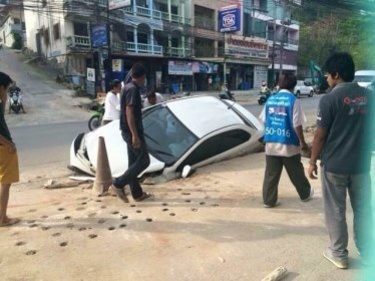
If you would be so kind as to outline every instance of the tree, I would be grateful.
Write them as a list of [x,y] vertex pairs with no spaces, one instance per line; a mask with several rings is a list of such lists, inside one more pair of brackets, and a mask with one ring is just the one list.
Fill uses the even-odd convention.
[[[375,69],[375,49],[373,48],[375,41],[375,33],[371,31],[375,25],[375,14],[363,11],[355,11],[344,9],[335,9],[326,5],[314,5],[315,12],[308,10],[308,11],[300,9],[294,13],[299,19],[301,24],[300,33],[300,44],[298,64],[300,68],[306,68],[310,60],[314,60],[317,64],[322,66],[329,55],[335,51],[345,51],[352,54],[358,69]],[[333,1],[326,1],[332,4]]]

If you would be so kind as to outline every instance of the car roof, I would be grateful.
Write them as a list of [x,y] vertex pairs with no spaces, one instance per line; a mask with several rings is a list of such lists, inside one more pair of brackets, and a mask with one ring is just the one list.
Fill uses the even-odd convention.
[[166,102],[165,104],[180,121],[199,138],[201,138],[215,131],[229,126],[245,124],[243,120],[226,104],[218,98],[210,96],[198,96],[194,97],[177,99]]
[[355,76],[375,76],[375,70],[360,70],[355,72]]

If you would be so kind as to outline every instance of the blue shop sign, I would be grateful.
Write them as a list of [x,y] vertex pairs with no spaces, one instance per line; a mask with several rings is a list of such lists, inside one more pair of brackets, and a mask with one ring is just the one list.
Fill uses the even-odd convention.
[[219,28],[220,32],[232,32],[241,30],[241,8],[237,6],[231,6],[222,8],[219,12]]

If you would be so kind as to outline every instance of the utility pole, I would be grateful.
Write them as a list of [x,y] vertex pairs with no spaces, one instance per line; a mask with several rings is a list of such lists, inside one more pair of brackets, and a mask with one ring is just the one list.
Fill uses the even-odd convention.
[[272,54],[272,62],[271,79],[271,86],[274,87],[275,85],[275,58],[276,54],[275,54],[276,36],[276,18],[274,18],[273,23],[273,37]]
[[110,19],[110,15],[109,0],[107,0],[107,16],[106,20],[107,34],[107,43],[108,51],[107,64],[108,76],[110,77],[106,77],[106,79],[111,77],[112,73],[112,58],[111,39],[111,34]]
[[284,45],[286,30],[284,26],[284,25],[288,24],[285,21],[285,4],[283,0],[281,1],[282,11],[282,15],[283,15],[281,20],[282,28],[281,36],[280,53],[280,72],[279,70],[280,75],[282,74],[283,70],[283,61]]

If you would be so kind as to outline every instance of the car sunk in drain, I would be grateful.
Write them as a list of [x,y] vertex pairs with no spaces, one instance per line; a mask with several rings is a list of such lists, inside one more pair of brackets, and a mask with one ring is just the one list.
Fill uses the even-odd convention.
[[[171,100],[143,110],[143,121],[145,137],[150,156],[150,166],[141,174],[161,174],[168,177],[181,173],[185,167],[196,168],[216,162],[257,151],[262,148],[263,127],[256,117],[240,105],[232,101],[219,99],[211,96],[198,96],[193,97]],[[94,131],[77,136],[71,145],[70,158],[70,167],[90,175],[95,175],[98,150],[98,140],[100,136],[104,137],[112,176],[116,177],[124,173],[128,167],[127,146],[123,139],[119,127],[119,121],[114,121]]]

